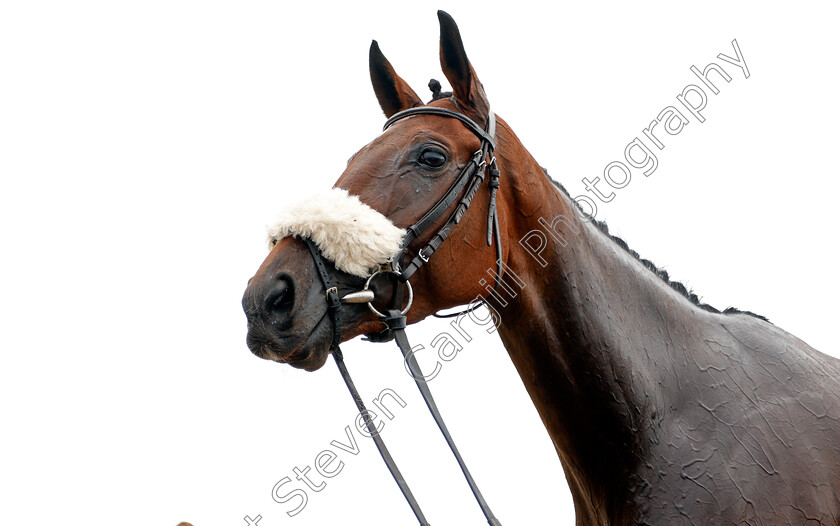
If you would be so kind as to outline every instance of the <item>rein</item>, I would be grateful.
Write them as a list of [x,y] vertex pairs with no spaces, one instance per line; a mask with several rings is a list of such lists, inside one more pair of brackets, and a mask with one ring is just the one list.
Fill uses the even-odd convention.
[[[462,218],[489,171],[490,201],[488,211],[486,240],[488,245],[496,244],[497,273],[493,291],[497,288],[503,272],[501,240],[496,205],[496,197],[500,175],[493,152],[495,145],[495,115],[490,112],[486,129],[482,128],[463,114],[444,108],[426,106],[407,109],[394,115],[386,121],[383,131],[402,119],[421,114],[442,116],[459,120],[481,140],[481,146],[472,156],[443,197],[419,220],[408,228],[399,253],[368,278],[363,290],[340,297],[323,262],[321,251],[310,238],[303,238],[308,247],[325,290],[328,313],[333,322],[333,333],[330,349],[345,383],[384,461],[415,515],[421,526],[430,526],[417,502],[376,429],[347,369],[339,346],[342,331],[341,314],[342,303],[367,303],[369,308],[387,326],[387,332],[396,342],[429,410],[457,461],[476,499],[490,526],[501,526],[484,499],[462,458],[441,416],[424,376],[412,352],[405,330],[407,324],[405,315],[411,305],[413,293],[409,280],[429,259],[449,236],[451,230]],[[373,294],[369,287],[372,279],[379,274],[388,274],[396,276],[395,292],[392,303],[384,314],[372,306]],[[404,258],[406,249],[454,205],[454,209],[445,223],[402,269],[400,265]],[[463,311],[436,317],[452,317],[471,311],[482,305],[483,301]],[[402,308],[403,288],[408,288],[409,300],[406,306]]]

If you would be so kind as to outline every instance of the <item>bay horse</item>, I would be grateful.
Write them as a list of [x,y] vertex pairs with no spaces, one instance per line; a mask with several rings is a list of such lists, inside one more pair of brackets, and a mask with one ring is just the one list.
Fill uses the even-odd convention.
[[[427,105],[395,71],[374,40],[370,49],[370,74],[375,94],[387,118],[413,108],[444,108],[486,128],[494,119],[495,161],[499,184],[478,186],[471,206],[411,278],[416,293],[407,316],[410,325],[440,311],[486,299],[502,340],[556,448],[573,497],[578,525],[711,525],[715,524],[840,525],[840,363],[756,315],[731,309],[721,312],[704,304],[578,209],[564,188],[549,177],[502,118],[493,117],[485,91],[467,57],[458,28],[448,14],[440,12],[440,64],[453,92],[436,94]],[[248,347],[257,356],[314,372],[326,363],[337,334],[342,342],[363,334],[377,341],[390,338],[383,321],[363,304],[344,304],[340,321],[329,315],[324,271],[340,296],[363,289],[369,276],[404,250],[405,261],[416,260],[448,218],[446,213],[404,247],[406,231],[437,204],[482,146],[482,138],[458,119],[418,112],[400,120],[354,154],[333,190],[294,209],[271,233],[272,249],[250,282],[242,299],[248,322]],[[406,301],[407,292],[396,280],[378,279],[369,285],[379,308]],[[312,243],[324,254],[323,273],[313,262]]]

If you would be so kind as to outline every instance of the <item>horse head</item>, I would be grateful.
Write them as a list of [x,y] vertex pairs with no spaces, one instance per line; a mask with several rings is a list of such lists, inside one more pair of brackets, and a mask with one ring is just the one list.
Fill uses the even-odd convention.
[[[333,188],[287,211],[269,232],[271,251],[247,286],[242,303],[248,319],[248,346],[257,356],[313,371],[326,362],[338,323],[342,341],[364,334],[375,340],[388,339],[383,322],[366,304],[346,302],[338,322],[329,315],[324,272],[340,298],[364,288],[367,281],[374,296],[371,306],[382,312],[389,304],[407,304],[409,291],[387,275],[367,279],[385,264],[393,268],[415,259],[451,217],[455,202],[417,235],[406,236],[407,230],[438,204],[472,163],[484,171],[493,154],[484,150],[481,130],[496,124],[482,85],[468,59],[457,26],[449,15],[440,11],[440,62],[445,76],[452,87],[452,93],[440,94],[438,85],[433,100],[426,104],[396,72],[373,40],[369,56],[370,75],[375,94],[386,117],[398,116],[399,120],[353,155]],[[414,293],[413,303],[406,315],[408,323],[415,323],[440,310],[470,303],[486,289],[481,276],[486,269],[495,267],[499,255],[490,244],[488,221],[492,222],[490,184],[477,185],[471,208],[447,233],[450,239],[410,278]],[[429,113],[397,114],[417,107],[449,109],[448,115]],[[320,271],[306,242],[308,237],[322,254],[324,269]],[[516,156],[500,143],[495,156],[511,158]],[[506,210],[505,192],[499,190],[496,210]],[[469,185],[455,196],[462,199],[470,190]],[[452,112],[467,118],[452,118]]]

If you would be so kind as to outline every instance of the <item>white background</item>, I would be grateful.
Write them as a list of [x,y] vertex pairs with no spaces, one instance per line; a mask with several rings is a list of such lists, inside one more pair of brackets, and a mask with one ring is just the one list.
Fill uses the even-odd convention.
[[[837,13],[807,2],[782,10],[763,3],[747,8],[726,3],[592,4],[548,8],[522,1],[499,4],[282,4],[275,2],[4,2],[0,10],[0,222],[2,245],[0,408],[0,524],[84,524],[242,526],[246,515],[262,515],[261,526],[343,524],[414,524],[414,519],[369,440],[359,441],[360,455],[340,454],[345,468],[293,519],[270,497],[274,483],[309,464],[353,423],[355,409],[332,363],[312,374],[256,359],[247,349],[240,294],[265,255],[264,226],[284,200],[334,183],[351,153],[376,136],[384,119],[369,84],[366,53],[374,37],[397,70],[425,99],[430,76],[445,82],[438,65],[438,7],[452,13],[495,111],[507,120],[537,159],[575,195],[582,192],[581,177],[596,177],[687,84],[697,82],[688,67],[703,67],[721,52],[734,56],[730,40],[737,38],[752,76],[721,62],[734,79],[709,100],[704,125],[694,120],[659,153],[659,169],[649,178],[638,176],[598,213],[632,246],[721,309],[731,305],[756,311],[824,352],[840,356],[836,340],[838,144]],[[573,512],[561,466],[515,371],[497,339],[472,328],[475,339],[431,384],[459,446],[502,524],[572,524]],[[433,525],[486,524],[392,345],[345,344],[348,364],[367,401],[389,386],[408,402],[382,433]],[[408,330],[413,343],[426,343],[445,326],[429,320]]]

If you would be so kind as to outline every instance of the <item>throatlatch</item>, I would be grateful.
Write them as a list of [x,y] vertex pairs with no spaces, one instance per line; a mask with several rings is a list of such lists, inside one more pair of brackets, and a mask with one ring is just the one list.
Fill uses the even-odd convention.
[[[486,129],[480,127],[465,115],[443,108],[426,106],[407,109],[392,116],[384,125],[385,130],[399,120],[418,114],[435,115],[454,118],[465,124],[481,141],[481,148],[476,151],[443,197],[416,223],[408,228],[400,251],[392,260],[390,269],[384,268],[370,276],[363,290],[340,297],[337,287],[333,285],[322,259],[321,250],[308,238],[304,238],[325,289],[328,312],[333,322],[333,335],[330,349],[342,376],[386,465],[400,488],[421,526],[429,526],[424,515],[376,429],[348,372],[339,345],[341,338],[341,303],[367,303],[372,312],[378,316],[396,342],[428,408],[458,463],[476,499],[490,526],[502,526],[491,511],[462,458],[445,424],[413,353],[405,331],[406,313],[410,307],[413,294],[409,280],[416,271],[425,264],[447,238],[455,224],[459,223],[489,171],[490,200],[487,222],[487,245],[496,244],[497,269],[495,291],[503,275],[502,252],[496,204],[496,192],[499,187],[500,172],[492,155],[495,144],[495,115],[490,112]],[[376,310],[370,302],[373,298],[369,288],[371,279],[380,272],[397,276],[393,305],[384,313]],[[402,269],[401,265],[408,246],[442,216],[454,204],[455,209],[445,223]],[[408,304],[402,308],[402,300],[406,287],[409,294]],[[472,311],[484,302],[468,308]]]

